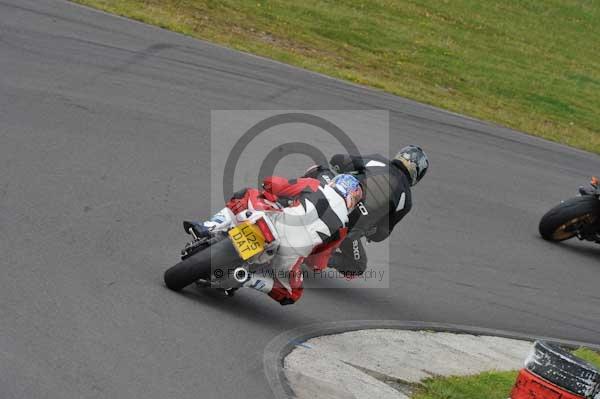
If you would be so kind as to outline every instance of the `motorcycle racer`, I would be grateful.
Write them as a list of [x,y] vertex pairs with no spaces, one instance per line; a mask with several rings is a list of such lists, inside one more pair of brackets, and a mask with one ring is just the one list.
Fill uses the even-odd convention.
[[245,219],[252,211],[272,208],[274,204],[279,204],[281,210],[267,213],[279,237],[279,244],[275,252],[269,260],[273,272],[272,276],[257,273],[251,274],[243,285],[265,293],[283,305],[295,303],[303,293],[303,277],[301,266],[304,263],[316,269],[325,269],[332,253],[346,237],[349,215],[363,197],[362,185],[353,175],[341,174],[334,177],[326,185],[313,178],[301,178],[289,180],[281,177],[271,177],[264,180],[262,190],[248,188],[235,193],[223,209],[206,222],[193,224],[194,233],[200,237],[228,230]]
[[[408,214],[412,207],[411,187],[417,184],[427,172],[429,162],[427,156],[419,146],[410,145],[401,149],[394,158],[390,160],[378,154],[358,157],[340,154],[332,156],[330,163],[335,172],[352,174],[360,181],[364,192],[364,198],[350,214],[348,226],[349,231],[348,235],[329,260],[329,265],[342,273],[349,278],[362,275],[367,267],[367,256],[360,238],[365,237],[369,241],[379,242],[385,240],[391,233],[396,224]],[[311,167],[303,176],[317,178],[324,182],[330,181],[336,174],[325,165]]]

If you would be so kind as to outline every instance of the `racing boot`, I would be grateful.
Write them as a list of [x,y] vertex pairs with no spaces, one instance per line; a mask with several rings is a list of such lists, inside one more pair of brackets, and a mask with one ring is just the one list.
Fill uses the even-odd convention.
[[274,285],[274,280],[269,276],[257,276],[257,273],[250,273],[247,269],[240,267],[234,271],[234,278],[240,285],[242,287],[252,288],[258,291],[268,294],[270,293]]

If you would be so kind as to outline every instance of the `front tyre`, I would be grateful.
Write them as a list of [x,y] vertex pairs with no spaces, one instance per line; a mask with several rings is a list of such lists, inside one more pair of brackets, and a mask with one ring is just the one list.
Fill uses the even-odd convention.
[[587,225],[595,223],[600,215],[600,200],[594,196],[583,196],[573,198],[565,201],[548,211],[542,218],[539,225],[539,231],[542,237],[546,240],[557,242],[566,240],[575,236],[580,226]]
[[164,282],[168,288],[175,291],[179,291],[198,280],[202,279],[210,281],[214,270],[215,277],[219,278],[227,276],[229,269],[233,270],[234,268],[243,263],[233,245],[229,239],[224,239],[213,244],[209,247],[183,260],[167,270],[164,274]]

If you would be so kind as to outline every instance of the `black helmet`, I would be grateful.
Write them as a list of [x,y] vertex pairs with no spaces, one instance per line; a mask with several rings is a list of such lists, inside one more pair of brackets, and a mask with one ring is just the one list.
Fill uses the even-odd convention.
[[411,186],[416,185],[423,177],[426,173],[429,165],[428,157],[420,147],[414,145],[410,145],[401,149],[397,154],[394,159],[403,165],[404,169],[407,171]]

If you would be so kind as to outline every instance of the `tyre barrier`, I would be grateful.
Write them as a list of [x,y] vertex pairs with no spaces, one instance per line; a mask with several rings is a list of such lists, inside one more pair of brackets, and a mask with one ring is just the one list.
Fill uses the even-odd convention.
[[584,397],[570,393],[562,388],[551,383],[535,375],[526,369],[522,369],[519,373],[518,377],[510,397],[512,399],[585,399]]
[[525,368],[520,371],[515,385],[511,394],[511,399],[600,399],[600,371],[592,365],[577,357],[555,344],[543,341],[536,341],[530,355],[525,363]]

